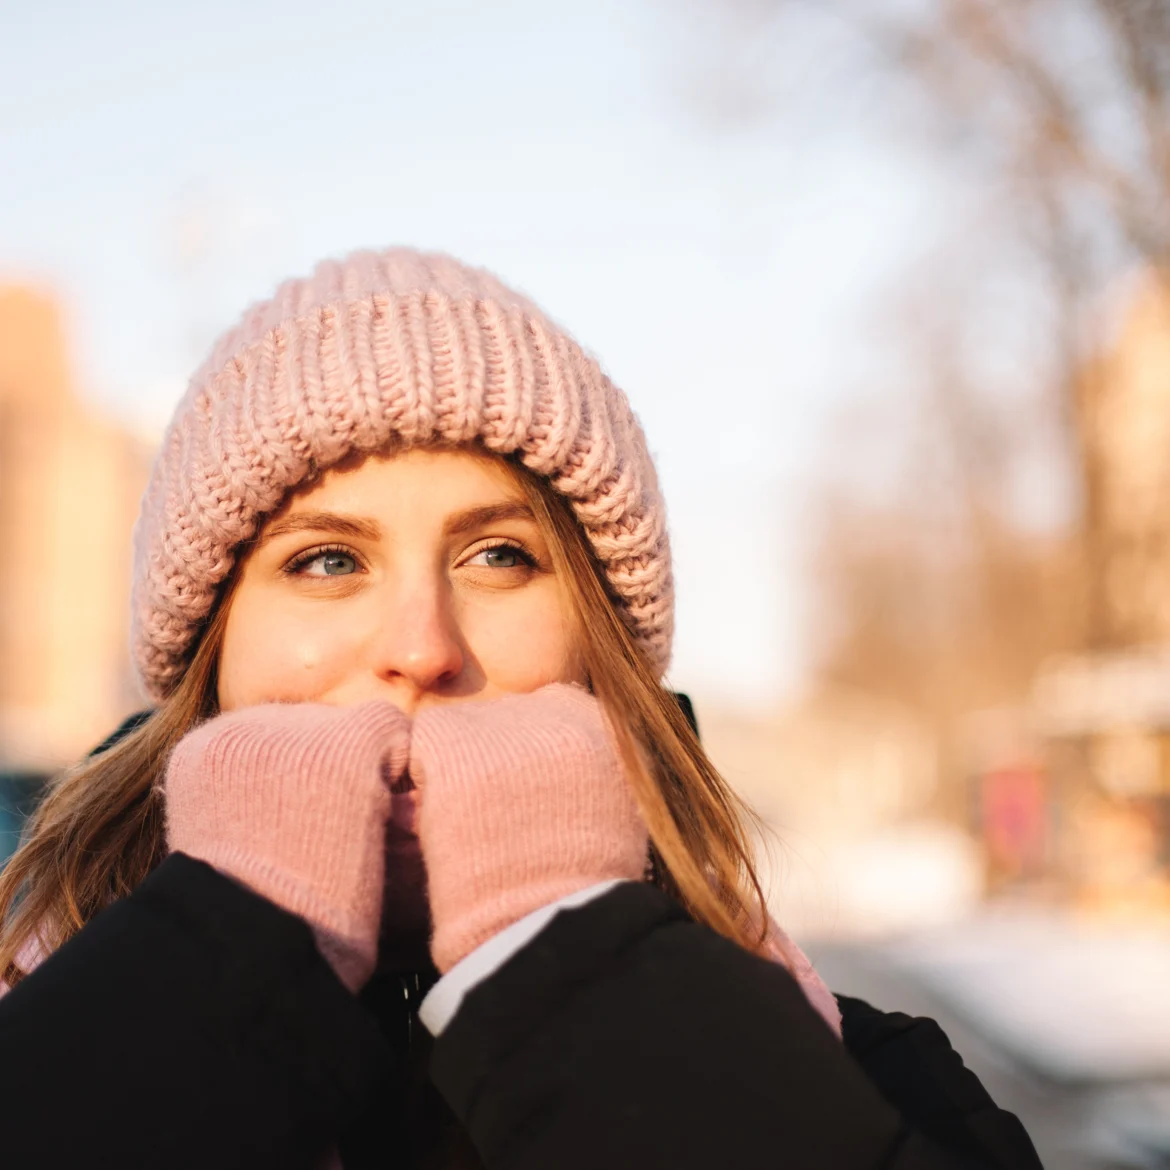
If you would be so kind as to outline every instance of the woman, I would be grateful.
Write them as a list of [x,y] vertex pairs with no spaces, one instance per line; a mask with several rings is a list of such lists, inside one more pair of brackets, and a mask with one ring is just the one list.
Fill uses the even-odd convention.
[[998,1110],[933,1025],[832,997],[797,948],[767,918],[736,804],[662,679],[671,647],[672,591],[663,506],[641,432],[623,396],[565,333],[496,279],[445,258],[397,250],[325,264],[248,313],[194,379],[163,442],[136,532],[134,649],[154,710],[59,781],[0,881],[0,967],[13,989],[0,1002],[4,1164],[22,1167],[528,1167],[1033,1167],[1036,1155],[1015,1118]]

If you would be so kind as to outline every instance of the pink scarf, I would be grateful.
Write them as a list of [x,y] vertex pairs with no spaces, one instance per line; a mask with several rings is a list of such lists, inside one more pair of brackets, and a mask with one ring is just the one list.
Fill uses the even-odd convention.
[[796,980],[809,1002],[840,1040],[842,1034],[841,1014],[835,998],[800,947],[792,940],[770,915],[766,944],[772,959],[786,967]]

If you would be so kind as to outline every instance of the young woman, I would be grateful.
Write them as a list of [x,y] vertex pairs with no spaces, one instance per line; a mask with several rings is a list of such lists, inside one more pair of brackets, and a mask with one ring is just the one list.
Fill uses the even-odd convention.
[[81,1166],[272,1170],[329,1166],[538,1168],[749,1167],[1038,1167],[1019,1121],[997,1109],[934,1025],[833,996],[765,912],[735,800],[705,756],[678,698],[662,687],[672,631],[672,587],[663,505],[641,431],[624,397],[561,329],[496,279],[441,257],[396,250],[325,264],[250,311],[191,382],[159,453],[136,534],[135,661],[155,705],[58,782],[0,880],[0,967],[11,989],[0,1002],[0,1140],[4,1165],[29,1170]]

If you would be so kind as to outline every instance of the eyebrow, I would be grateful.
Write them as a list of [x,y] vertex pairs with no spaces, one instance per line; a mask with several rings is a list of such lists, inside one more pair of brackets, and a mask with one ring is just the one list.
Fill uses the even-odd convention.
[[374,541],[380,538],[381,530],[378,524],[370,519],[330,512],[303,512],[292,514],[273,523],[264,530],[258,543],[262,544],[279,536],[308,531],[326,532],[345,537]]
[[445,522],[443,530],[445,536],[463,535],[472,530],[493,523],[509,520],[522,520],[535,521],[535,517],[528,503],[518,500],[504,502],[473,508],[454,514]]
[[[266,528],[258,541],[259,545],[281,536],[309,531],[323,532],[359,540],[378,541],[382,534],[380,526],[372,519],[339,513],[317,511],[294,513],[276,521]],[[524,520],[535,522],[535,517],[529,505],[523,501],[515,500],[468,509],[457,513],[447,519],[443,527],[443,534],[447,537],[462,535],[489,524],[509,520]]]

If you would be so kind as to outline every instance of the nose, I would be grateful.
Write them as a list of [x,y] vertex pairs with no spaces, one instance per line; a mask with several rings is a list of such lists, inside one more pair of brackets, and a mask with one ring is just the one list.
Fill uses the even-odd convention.
[[465,669],[466,650],[448,592],[435,580],[401,586],[386,601],[372,649],[374,670],[379,677],[399,689],[407,691],[412,705],[425,693],[451,690]]

